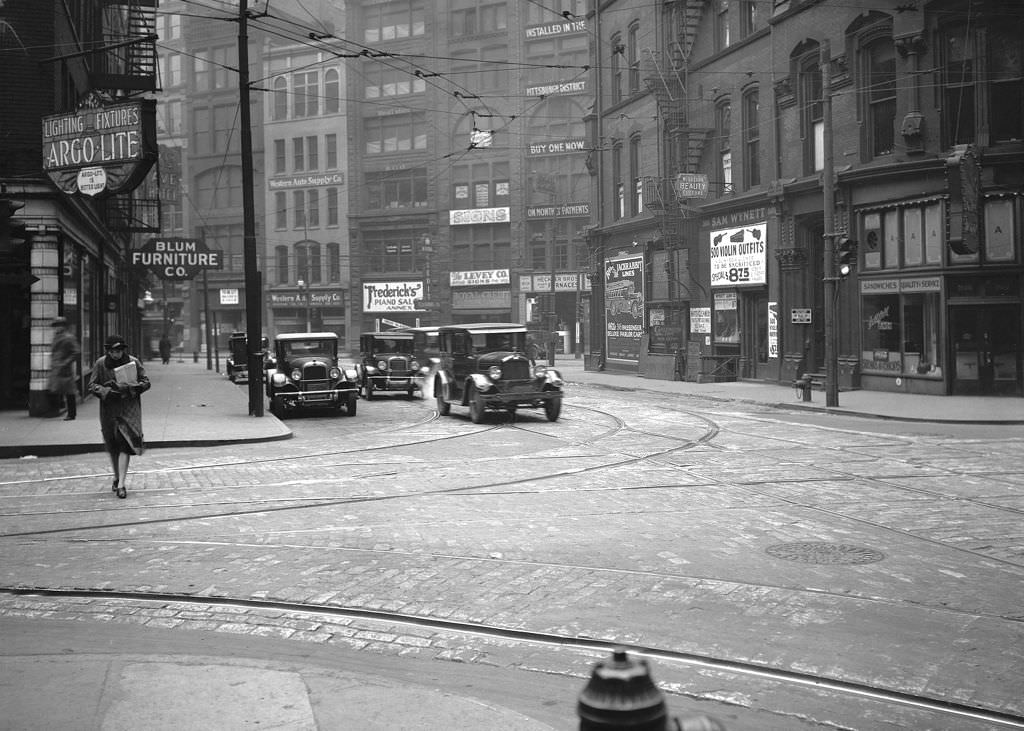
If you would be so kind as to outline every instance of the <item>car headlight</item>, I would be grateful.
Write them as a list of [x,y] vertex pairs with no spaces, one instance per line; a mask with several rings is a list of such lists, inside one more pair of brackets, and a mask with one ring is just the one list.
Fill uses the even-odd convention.
[[533,373],[534,378],[545,378],[547,374],[547,369],[543,366],[535,366]]
[[291,379],[295,381],[300,381],[302,375],[300,369],[294,369],[291,373]]
[[341,372],[337,367],[329,369],[329,376],[331,380],[336,380],[341,376]]
[[418,361],[414,360],[410,362],[410,370],[414,371],[418,371],[420,368]]
[[345,375],[347,380],[354,381],[358,380],[358,372],[354,369],[345,369]]
[[500,366],[495,365],[488,368],[488,375],[491,379],[496,381],[501,379],[502,375],[502,370]]
[[286,382],[286,378],[284,374],[279,372],[275,372],[271,378],[273,385],[278,387],[283,386]]
[[378,361],[377,366],[382,371],[387,369],[387,362],[383,360],[379,360],[381,361]]

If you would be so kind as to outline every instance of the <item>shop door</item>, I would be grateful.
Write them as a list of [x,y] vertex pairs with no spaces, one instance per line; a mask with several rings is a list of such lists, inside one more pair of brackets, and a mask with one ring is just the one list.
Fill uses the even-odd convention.
[[766,293],[760,292],[741,293],[741,318],[740,329],[741,339],[740,352],[742,365],[741,377],[753,379],[767,379],[772,376],[768,372],[768,298]]
[[1019,304],[1006,305],[957,305],[950,308],[949,330],[953,351],[951,359],[953,393],[959,395],[1022,395],[1021,357],[1019,336],[1021,324]]

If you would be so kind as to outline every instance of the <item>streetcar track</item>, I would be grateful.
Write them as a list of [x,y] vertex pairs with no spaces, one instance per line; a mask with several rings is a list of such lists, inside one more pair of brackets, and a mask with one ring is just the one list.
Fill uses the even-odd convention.
[[[677,443],[667,447],[642,454],[629,454],[620,448],[616,461],[517,479],[451,488],[387,495],[366,495],[335,498],[290,500],[289,504],[267,506],[268,499],[261,499],[261,505],[243,510],[226,510],[192,515],[4,534],[0,538],[25,538],[159,524],[172,524],[286,511],[321,509],[331,506],[465,494],[492,495],[526,491],[508,490],[510,486],[561,479],[575,475],[618,469],[631,464],[649,462],[690,475],[686,467],[666,460],[672,454],[700,446],[727,449],[711,443],[721,433],[780,442],[780,449],[804,448],[806,443],[793,439],[782,439],[771,433],[749,433],[723,426],[711,419],[687,410],[657,405],[659,409],[696,419],[704,425],[704,433],[696,438],[668,435],[649,429],[634,429],[618,416],[597,408],[573,404],[573,408],[594,413],[612,421],[613,425],[581,441],[577,435],[551,433],[529,423],[504,422],[469,431],[417,440],[355,449],[331,450],[253,460],[249,459],[213,464],[163,468],[133,474],[154,475],[205,470],[212,468],[295,462],[325,457],[413,447],[477,436],[498,429],[514,428],[533,435],[546,437],[578,445],[592,445],[625,432]],[[0,587],[0,592],[15,595],[33,594],[187,602],[207,605],[221,603],[258,609],[273,608],[294,612],[323,613],[421,625],[446,630],[488,635],[510,639],[605,650],[612,646],[608,641],[518,630],[376,610],[230,598],[211,600],[207,597],[127,591],[116,592],[83,590],[8,588]],[[818,677],[812,674],[765,667],[757,664],[662,648],[615,642],[615,646],[624,646],[633,652],[655,658],[762,677],[876,699],[1015,728],[1024,728],[1024,717],[877,687],[857,682]],[[654,578],[688,581],[721,581],[742,586],[759,587],[896,606],[903,605],[966,616],[990,619],[1013,623],[1022,621],[1021,617],[1007,617],[912,601],[895,601],[879,597],[833,592],[808,587],[776,585],[717,578],[594,566],[572,566],[577,569],[605,572],[633,573]],[[850,514],[780,495],[766,489],[756,489],[765,481],[718,480],[709,475],[703,485],[721,485],[776,502],[820,513],[945,548],[953,548],[967,555],[1017,568],[1022,565],[947,542],[929,538]],[[853,482],[866,480],[899,492],[968,503],[1007,513],[1018,514],[1020,510],[974,498],[953,496],[909,485],[895,484],[886,480],[913,475],[862,476],[850,471],[831,468],[826,477],[806,480],[769,480],[771,484],[829,481]],[[368,548],[332,546],[332,550],[476,561],[495,561],[566,568],[565,565],[520,560],[383,550]],[[212,541],[158,540],[151,537],[87,537],[65,536],[62,540],[68,543],[89,542],[148,544],[173,544],[220,545]],[[381,431],[376,434],[394,434],[438,421],[439,416],[433,411],[431,418],[403,427]],[[680,485],[654,485],[616,486],[611,490],[685,488],[694,486],[690,482]],[[175,506],[161,505],[127,506],[118,510],[179,508],[185,510],[206,506],[193,503]],[[91,476],[65,475],[55,478],[14,481],[3,485],[78,479]],[[203,487],[202,491],[267,487],[268,482],[247,485]],[[815,448],[857,455],[862,454],[842,445],[824,444]],[[259,544],[260,549],[308,547],[283,544]],[[219,503],[228,506],[252,506],[253,499]],[[913,445],[915,440],[895,438],[890,441],[895,445]],[[359,481],[396,472],[347,477]],[[943,475],[954,477],[965,473],[939,467]],[[176,491],[193,491],[195,486],[184,485],[170,489]],[[589,427],[589,420],[565,419]],[[251,545],[226,541],[225,545],[247,547]],[[315,469],[328,469],[337,465],[317,465]],[[846,433],[854,430],[838,429],[833,431]],[[585,455],[596,459],[608,455]],[[874,455],[864,454],[864,459],[873,459]]]
[[[642,577],[654,580],[717,584],[751,588],[760,588],[890,607],[912,606],[925,608],[940,613],[973,618],[1015,623],[1024,622],[1024,618],[957,608],[946,605],[928,605],[908,600],[895,600],[880,596],[782,584],[689,573],[671,573],[662,571],[504,557],[485,556],[334,545],[291,543],[254,543],[230,540],[174,538],[146,538],[115,536],[96,538],[64,538],[64,543],[138,544],[235,548],[254,548],[262,551],[281,550],[308,550],[314,548],[319,552],[327,553],[366,554],[382,556],[405,556],[411,558],[537,568],[583,571],[620,576]],[[278,536],[315,533],[320,530],[299,529],[293,530],[266,531],[262,534]],[[334,532],[357,531],[364,526],[332,526],[328,529]]]
[[1004,728],[1024,729],[1024,717],[1016,714],[862,682],[743,660],[721,658],[706,654],[637,643],[506,627],[492,624],[431,617],[381,609],[321,605],[281,600],[221,597],[204,597],[166,592],[124,591],[0,587],[0,593],[15,597],[41,597],[131,601],[180,605],[213,609],[227,607],[263,612],[270,611],[296,615],[366,620],[394,625],[405,625],[445,632],[607,654],[620,648],[636,656],[684,666],[696,667],[777,682],[910,708],[942,716],[994,724]]

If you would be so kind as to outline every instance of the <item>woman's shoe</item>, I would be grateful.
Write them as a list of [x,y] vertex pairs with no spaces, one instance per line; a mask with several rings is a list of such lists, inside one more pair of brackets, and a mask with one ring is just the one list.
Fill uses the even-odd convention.
[[119,485],[116,489],[116,493],[118,498],[122,499],[126,498],[127,493],[125,488]]
[[112,482],[112,487],[111,485],[112,492],[116,493],[118,490],[118,479],[115,478]]

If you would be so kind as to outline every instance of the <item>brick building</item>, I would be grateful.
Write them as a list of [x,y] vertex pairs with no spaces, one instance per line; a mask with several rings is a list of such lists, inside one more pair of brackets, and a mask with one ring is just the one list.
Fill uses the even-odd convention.
[[[608,366],[664,377],[669,345],[684,352],[687,377],[760,379],[788,383],[800,372],[825,370],[831,345],[839,387],[944,394],[1023,395],[1024,287],[1021,234],[1024,135],[1021,15],[1015,2],[834,3],[814,1],[679,0],[650,9],[623,2],[604,3],[595,15],[594,68],[601,90],[592,122],[592,142],[603,151],[595,177],[595,200],[602,200],[588,242],[595,257],[604,263],[601,285],[606,291],[618,275],[612,263],[633,258],[628,231],[657,223],[661,234],[640,242],[646,309],[631,357],[621,357],[619,315],[610,314],[619,294],[603,292],[605,316],[593,319],[592,360],[607,359]],[[641,210],[619,211],[615,199],[623,178],[614,155],[632,132],[622,125],[647,98],[657,101],[657,160],[639,174],[648,181]],[[637,55],[643,87],[629,86],[629,98],[615,97],[623,51],[631,69]],[[845,276],[838,265],[844,249],[853,259],[853,271]],[[833,170],[831,185],[823,186],[826,169]]]

